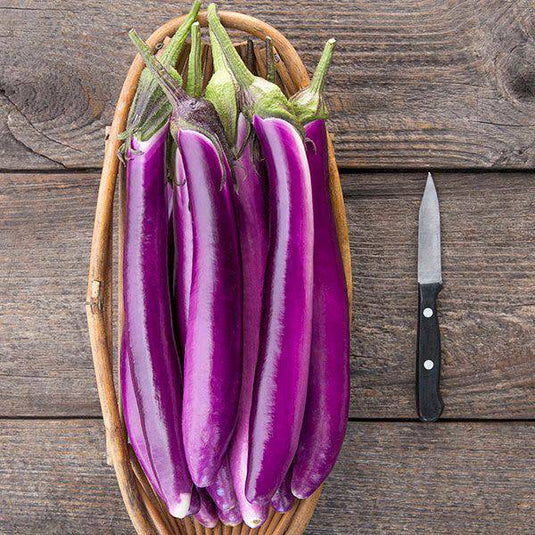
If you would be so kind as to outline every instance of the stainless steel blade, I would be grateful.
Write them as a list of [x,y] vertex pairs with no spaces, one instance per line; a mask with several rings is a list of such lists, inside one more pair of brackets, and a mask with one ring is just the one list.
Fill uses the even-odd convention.
[[440,215],[438,197],[431,173],[428,173],[428,177],[419,212],[418,253],[418,283],[423,284],[442,282],[441,259]]

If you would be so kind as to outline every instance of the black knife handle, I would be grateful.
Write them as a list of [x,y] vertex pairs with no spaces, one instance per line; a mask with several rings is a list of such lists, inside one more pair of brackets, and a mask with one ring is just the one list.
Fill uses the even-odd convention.
[[429,284],[419,284],[418,344],[417,373],[417,401],[418,413],[420,420],[429,422],[436,421],[442,413],[443,405],[439,390],[441,353],[440,346],[440,335],[436,303],[438,294],[442,288],[442,283],[431,283]]

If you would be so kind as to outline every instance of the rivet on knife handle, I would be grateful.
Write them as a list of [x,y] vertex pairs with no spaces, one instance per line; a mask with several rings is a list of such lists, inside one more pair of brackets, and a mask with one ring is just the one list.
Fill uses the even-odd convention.
[[432,177],[429,173],[420,208],[419,219],[418,248],[418,282],[419,292],[418,327],[417,386],[416,390],[417,398],[417,407],[419,418],[424,421],[434,421],[438,419],[443,409],[439,386],[440,380],[440,335],[437,310],[437,297],[442,287],[441,257],[440,220],[438,197]]

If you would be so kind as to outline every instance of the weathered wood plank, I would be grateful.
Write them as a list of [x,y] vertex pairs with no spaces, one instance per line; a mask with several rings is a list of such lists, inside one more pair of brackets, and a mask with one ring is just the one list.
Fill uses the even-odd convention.
[[[335,35],[339,44],[327,89],[340,164],[345,167],[462,167],[532,168],[535,164],[535,78],[533,74],[535,43],[532,23],[533,0],[465,0],[439,0],[430,3],[424,0],[362,1],[230,0],[223,7],[257,15],[281,29],[293,41],[310,69],[315,65],[324,40]],[[125,34],[133,26],[145,35],[170,18],[188,9],[185,4],[152,0],[71,2],[56,0],[15,2],[7,0],[0,7],[0,73],[0,131],[3,141],[0,151],[0,169],[26,169],[98,167],[102,159],[104,127],[110,122],[114,104],[134,51]]]
[[[535,418],[535,307],[532,299],[535,292],[535,210],[535,181],[532,173],[437,173],[435,177],[441,201],[443,232],[444,289],[439,299],[443,347],[443,389],[446,418]],[[0,415],[99,415],[99,410],[83,311],[90,238],[98,178],[96,174],[0,175],[0,259],[2,267],[0,271]],[[368,173],[343,175],[353,256],[354,308],[352,347],[352,417],[415,418],[414,379],[416,311],[416,248],[418,207],[426,176],[422,173]]]
[[[529,534],[535,530],[534,502],[535,468],[532,452],[535,447],[535,425],[523,423],[445,423],[436,425],[370,422],[351,424],[339,462],[329,480],[307,533],[317,535],[368,533],[508,533]],[[112,469],[105,464],[103,422],[96,420],[32,421],[0,420],[0,493],[2,497],[0,531],[4,533],[30,534],[37,533],[64,534],[100,533],[119,534],[133,533],[118,491]]]

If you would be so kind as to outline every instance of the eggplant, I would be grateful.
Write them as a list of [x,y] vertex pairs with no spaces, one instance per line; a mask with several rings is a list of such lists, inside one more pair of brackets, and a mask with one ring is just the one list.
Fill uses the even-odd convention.
[[311,185],[311,179],[300,124],[281,90],[275,85],[252,74],[243,63],[218,18],[215,5],[211,4],[208,9],[209,26],[220,45],[229,68],[240,87],[242,111],[251,120],[266,162],[267,169],[270,228],[270,245],[267,258],[258,364],[255,377],[251,418],[246,497],[250,502],[264,504],[269,502],[288,470],[297,448],[305,409],[310,353],[312,309],[313,244],[314,236]]
[[243,519],[238,506],[234,508],[226,511],[220,511],[218,508],[218,514],[219,518],[224,525],[234,527],[240,524]]
[[[165,151],[168,129],[166,125],[147,141],[142,142],[133,137],[128,156],[126,184],[127,189],[123,276],[124,326],[121,350],[121,365],[125,388],[123,392],[123,410],[129,438],[143,467],[147,468],[147,476],[173,516],[184,517],[189,509],[192,487],[184,453],[181,424],[181,373],[173,330],[168,270],[168,233],[169,225],[165,176]],[[145,440],[139,441],[140,432],[138,425]]]
[[232,186],[230,165],[232,155],[222,125],[212,104],[206,100],[190,98],[168,72],[150,52],[149,48],[132,29],[130,35],[146,64],[156,77],[172,105],[171,130],[181,154],[187,179],[192,215],[193,237],[193,266],[184,363],[184,389],[182,419],[184,448],[192,480],[199,487],[206,487],[214,482],[225,455],[236,423],[241,379],[242,351],[241,345],[242,327],[242,279],[239,242],[231,190]]
[[259,362],[256,374],[251,420],[250,447],[246,496],[251,501],[269,501],[289,468],[297,448],[306,402],[310,355],[312,309],[313,245],[314,234],[310,175],[303,143],[296,129],[286,121],[276,118],[264,119],[255,115],[253,123],[265,155],[268,170],[271,240],[267,263],[260,345]]
[[234,166],[236,183],[234,200],[238,221],[243,277],[243,358],[242,379],[237,422],[229,453],[233,485],[243,520],[249,527],[256,528],[264,522],[268,514],[268,505],[252,504],[245,497],[249,443],[249,427],[254,379],[258,355],[263,286],[269,239],[269,230],[267,206],[267,187],[264,170],[259,158],[253,157],[253,141],[248,123],[241,113],[236,121],[237,113],[236,90],[233,78],[228,69],[217,39],[211,33],[212,52],[215,71],[207,87],[206,96],[213,104],[224,125],[228,140],[240,155]]
[[281,485],[277,490],[273,496],[271,503],[272,507],[279,513],[284,513],[289,512],[295,502],[295,497],[292,493],[291,487],[292,473],[291,467],[289,471],[286,475]]
[[[180,354],[183,360],[185,348],[192,276],[193,252],[193,234],[188,185],[181,154],[173,142],[174,187],[173,204],[174,264],[174,293],[176,336]],[[199,22],[194,22],[191,27],[191,48],[189,58],[186,91],[191,97],[198,98],[202,90],[202,75],[201,54],[202,50],[200,29]]]
[[346,431],[349,408],[349,343],[350,339],[349,310],[347,287],[330,194],[329,179],[327,131],[325,121],[328,114],[322,98],[326,74],[332,58],[335,42],[333,38],[327,43],[310,86],[294,97],[293,104],[305,126],[306,138],[311,141],[307,146],[307,157],[311,173],[314,214],[314,279],[311,356],[306,410],[298,448],[294,462],[291,486],[293,494],[300,499],[308,498],[321,484],[332,470],[341,449]]
[[269,241],[269,229],[266,176],[261,162],[253,157],[252,140],[247,141],[249,130],[245,116],[239,115],[236,145],[244,148],[235,168],[237,188],[235,203],[238,215],[243,275],[243,360],[242,383],[239,406],[238,421],[230,449],[231,471],[235,490],[243,519],[246,524],[254,529],[263,523],[269,514],[267,504],[249,503],[245,494],[248,464],[250,421],[255,374],[258,358],[263,289]]
[[201,487],[198,491],[200,499],[200,507],[198,512],[194,514],[195,519],[201,524],[207,528],[214,528],[218,522],[218,518],[216,508],[212,500],[206,490]]
[[[127,356],[127,352],[121,348],[121,364],[120,368],[121,378],[120,382],[122,398],[123,414],[130,444],[144,472],[152,486],[158,495],[162,497],[162,492],[157,478],[154,471],[148,448],[143,425],[134,386],[130,368],[130,360]],[[125,333],[122,338],[122,345],[126,342],[128,347]]]
[[227,512],[237,507],[238,504],[232,481],[232,477],[229,462],[228,456],[225,456],[217,474],[215,482],[207,487],[206,488],[219,511]]
[[174,242],[173,246],[174,254],[174,297],[175,319],[175,333],[180,355],[183,361],[185,348],[192,276],[193,252],[193,234],[188,185],[180,151],[175,149],[174,163],[176,178],[173,195],[173,206],[172,215]]
[[195,486],[193,486],[189,510],[188,511],[188,516],[197,514],[200,511],[201,503],[199,492]]

